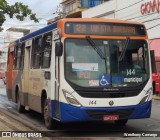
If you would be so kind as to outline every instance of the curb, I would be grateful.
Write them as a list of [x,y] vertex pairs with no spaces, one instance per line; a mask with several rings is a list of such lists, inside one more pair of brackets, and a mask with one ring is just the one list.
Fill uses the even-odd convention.
[[160,100],[160,96],[158,95],[153,95],[153,97],[152,98],[156,100]]

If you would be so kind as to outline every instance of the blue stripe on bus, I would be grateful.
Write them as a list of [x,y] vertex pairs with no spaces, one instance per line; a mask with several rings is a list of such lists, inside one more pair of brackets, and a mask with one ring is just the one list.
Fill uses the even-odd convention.
[[[58,119],[62,122],[68,122],[85,121],[92,121],[94,120],[90,118],[86,112],[88,110],[108,111],[125,110],[123,111],[130,109],[134,109],[133,113],[125,118],[123,119],[134,119],[149,118],[151,114],[151,106],[152,102],[151,101],[146,103],[145,104],[132,106],[120,107],[104,108],[100,108],[102,107],[97,108],[79,107],[72,106],[68,104],[62,103],[60,103],[60,115]],[[54,110],[52,110],[52,116],[53,118],[57,118],[55,115]],[[54,105],[54,101],[51,101],[52,109]]]
[[54,23],[45,27],[34,32],[30,33],[23,37],[17,40],[16,39],[16,43],[20,42],[18,41],[22,42],[29,39],[42,34],[46,32],[48,32],[56,28],[57,28],[57,23],[58,22]]

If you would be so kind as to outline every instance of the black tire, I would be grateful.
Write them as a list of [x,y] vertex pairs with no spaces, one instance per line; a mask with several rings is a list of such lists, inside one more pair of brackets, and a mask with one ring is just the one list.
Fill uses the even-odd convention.
[[58,127],[58,122],[57,121],[52,119],[49,114],[49,110],[48,107],[49,109],[49,104],[47,98],[44,103],[43,112],[44,120],[46,128],[50,130],[55,129],[59,128]]
[[25,111],[25,107],[22,105],[21,105],[19,93],[18,91],[17,96],[17,111],[20,113],[24,113]]
[[126,120],[119,120],[115,121],[115,124],[119,126],[123,126],[126,125],[127,121],[128,123],[128,119],[124,119]]

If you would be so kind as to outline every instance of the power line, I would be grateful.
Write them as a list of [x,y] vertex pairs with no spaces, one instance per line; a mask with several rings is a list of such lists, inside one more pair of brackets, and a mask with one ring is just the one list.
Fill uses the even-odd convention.
[[143,1],[144,0],[140,0],[140,1],[135,3],[123,8],[116,11],[114,12],[118,12],[125,9],[137,4]]
[[[144,17],[142,18],[144,19],[150,16],[151,15],[155,14],[156,13],[152,13],[144,15],[140,16],[138,16],[131,18],[125,20],[131,20],[139,18],[143,19],[140,17]],[[137,4],[143,1],[143,0],[140,1],[133,4],[123,8],[116,11],[117,12],[125,9]],[[160,19],[160,18],[154,18],[155,19],[148,20],[141,22],[144,23],[154,21]],[[155,25],[147,29],[148,30],[152,29],[160,25],[160,24],[156,24],[158,25]],[[138,13],[137,11],[136,13],[129,14],[132,15]],[[124,17],[123,18],[129,17],[129,15]],[[156,16],[158,17],[160,15]]]
[[[125,19],[134,15],[138,14],[138,12],[133,12],[135,13],[132,13],[123,17],[120,18],[127,20]],[[136,9],[136,11],[137,11],[137,10]]]
[[151,40],[160,39],[160,37],[157,37],[155,38],[148,39]]
[[[154,13],[149,14],[140,16],[137,16],[130,18],[129,19],[128,16],[129,17],[135,14],[135,15],[139,13],[140,12],[136,12],[132,13],[126,16],[122,17],[121,18],[125,20],[135,20],[133,19],[142,18],[138,20],[138,21],[142,19],[143,16],[143,19],[147,18],[148,16],[154,14]],[[139,1],[135,3],[123,8],[116,11],[114,12],[118,12],[122,10],[126,9],[139,3],[143,1],[144,0],[140,0],[142,1]],[[133,11],[138,11],[136,10],[137,8]],[[128,19],[125,19],[127,18],[128,18]]]
[[147,16],[147,18],[150,14],[151,15],[156,13],[152,13],[148,14],[140,16],[135,17],[128,19],[125,20],[130,20],[138,18]]
[[[122,19],[124,19],[124,20],[134,20],[134,19],[141,18],[141,19],[138,20],[136,20],[140,22],[139,20],[142,20],[142,17],[143,17],[143,19],[144,19],[150,16],[151,15],[156,13],[150,13],[150,14],[142,15],[142,16],[135,16],[136,17],[128,18],[128,19],[125,19],[126,18],[131,16],[135,14],[138,14],[139,12],[135,12],[128,15],[127,16],[121,17]],[[118,10],[114,12],[118,12],[122,10],[126,9],[132,6],[133,6],[143,1],[143,0],[140,1]],[[158,17],[159,15],[157,16]]]
[[[149,13],[151,14],[141,15],[143,16],[138,16],[127,19],[124,20],[133,20],[134,19],[143,17],[143,19],[148,17],[149,16],[153,14],[156,14],[154,13]],[[121,18],[131,17],[129,16],[132,15],[133,15],[133,13],[124,17]],[[138,12],[134,13],[134,14],[138,14]],[[134,5],[137,3],[133,4]],[[128,7],[130,7],[129,5]],[[142,1],[143,1],[144,0],[142,0]],[[138,1],[138,3],[139,3],[139,2]],[[132,6],[132,5],[131,4],[131,6]]]
[[160,19],[160,18],[153,18],[155,19],[148,20],[141,22],[144,23],[154,21]]
[[[149,15],[142,18],[140,18],[139,22],[143,22],[145,21],[141,21],[147,18],[150,18],[150,15],[154,14],[156,13],[152,13]],[[160,15],[158,14],[157,16],[152,19],[159,17]],[[146,21],[148,21],[147,19]]]
[[[33,24],[28,24],[24,25],[21,25],[22,26],[40,26],[43,25],[41,26],[46,25],[47,27],[47,24],[37,24],[39,25]],[[14,25],[10,24],[5,24],[5,26],[20,27],[20,25]]]
[[156,27],[160,25],[160,24],[158,24],[156,25],[151,27],[146,30],[149,30]]

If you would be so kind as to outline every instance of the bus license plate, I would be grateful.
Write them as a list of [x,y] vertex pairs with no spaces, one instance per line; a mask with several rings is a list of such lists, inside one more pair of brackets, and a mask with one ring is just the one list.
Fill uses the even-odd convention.
[[114,121],[119,119],[119,115],[104,115],[103,118],[103,120],[108,121]]

